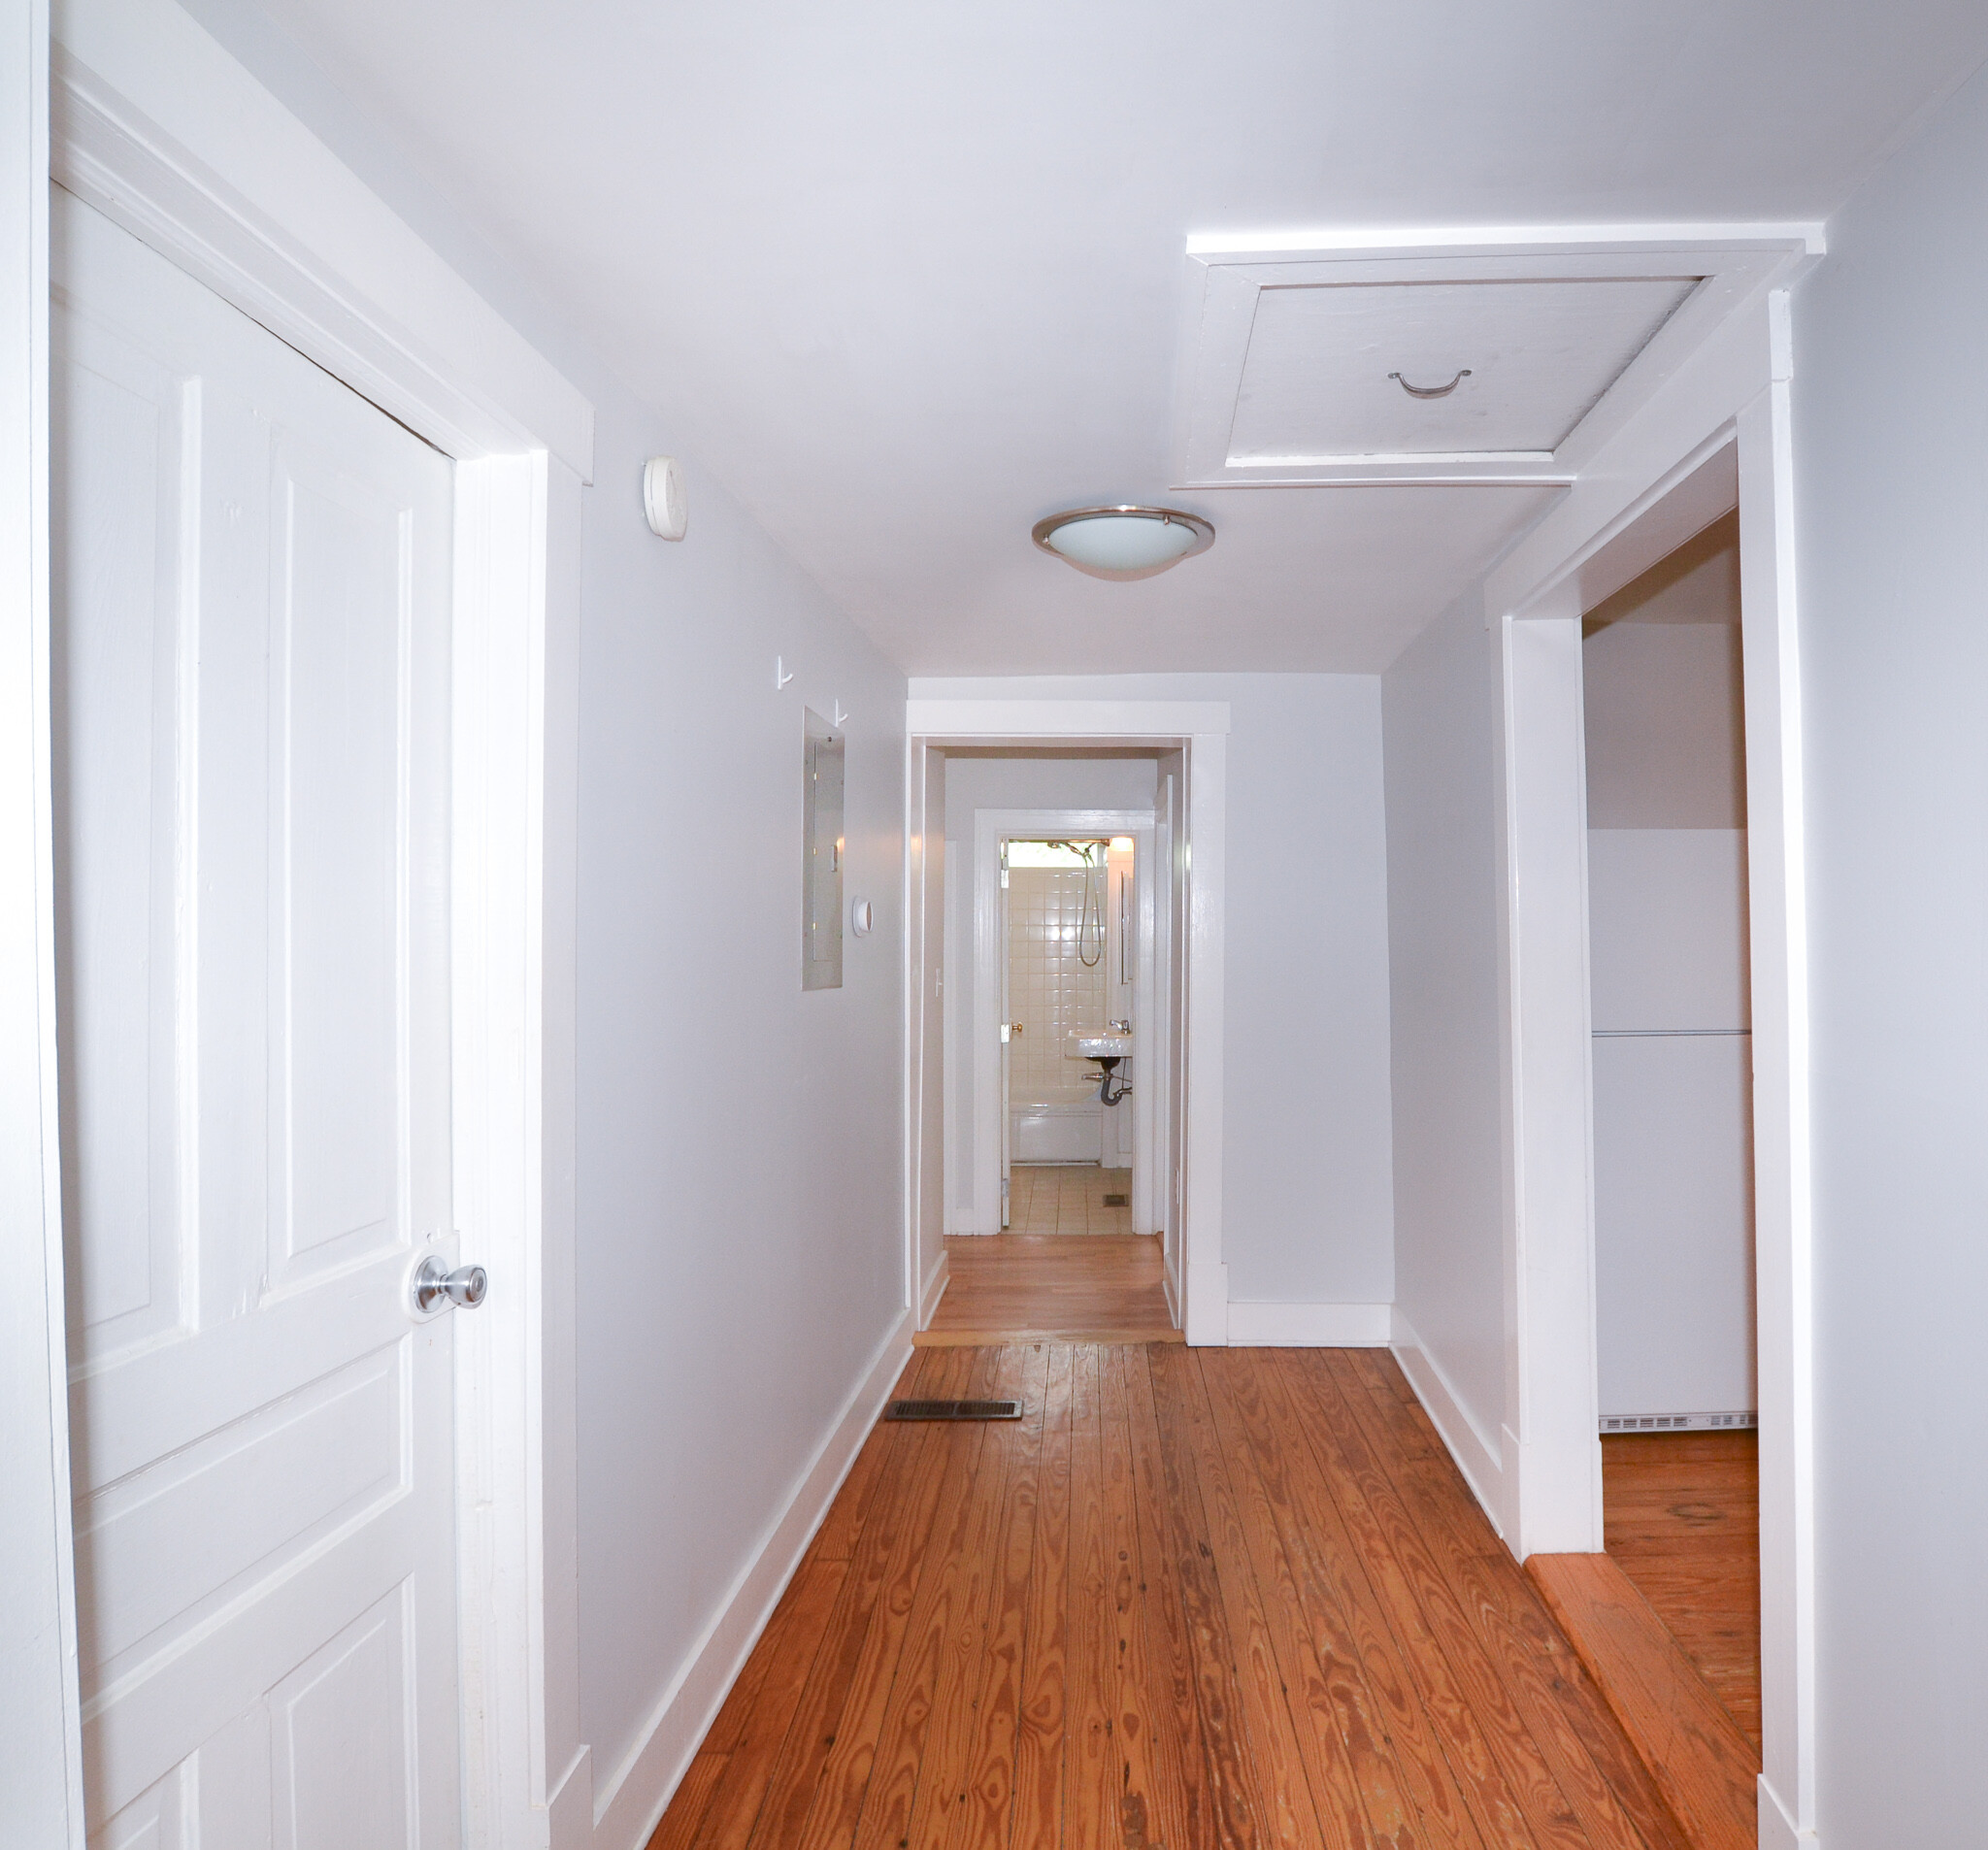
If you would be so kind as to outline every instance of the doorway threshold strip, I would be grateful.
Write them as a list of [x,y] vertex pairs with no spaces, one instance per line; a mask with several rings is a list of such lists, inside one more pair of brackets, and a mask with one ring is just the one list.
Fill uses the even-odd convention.
[[898,1400],[890,1403],[883,1416],[886,1421],[975,1421],[1018,1420],[1022,1414],[1022,1404],[1017,1400]]

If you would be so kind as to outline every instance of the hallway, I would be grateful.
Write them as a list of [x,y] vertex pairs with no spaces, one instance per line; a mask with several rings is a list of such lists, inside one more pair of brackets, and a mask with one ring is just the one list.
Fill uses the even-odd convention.
[[1037,1344],[921,1351],[902,1386],[915,1396],[1019,1395],[1025,1418],[987,1426],[883,1425],[876,1429],[651,1839],[651,1850],[828,1850],[996,1844],[1183,1850],[1235,1845],[1685,1848],[1684,1840],[1528,1581],[1501,1545],[1385,1352]]

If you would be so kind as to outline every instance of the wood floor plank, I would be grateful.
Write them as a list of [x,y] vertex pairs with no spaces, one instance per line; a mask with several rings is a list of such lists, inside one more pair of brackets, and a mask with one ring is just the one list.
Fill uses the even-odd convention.
[[692,1761],[648,1843],[647,1850],[688,1850],[699,1841],[698,1834],[712,1794],[726,1767],[728,1755],[702,1749]]
[[1246,1548],[1266,1604],[1294,1716],[1309,1737],[1314,1801],[1321,1813],[1337,1813],[1337,1830],[1325,1833],[1331,1840],[1380,1845],[1389,1850],[1418,1850],[1419,1837],[1383,1735],[1370,1711],[1352,1642],[1334,1596],[1314,1578],[1307,1550],[1291,1551],[1285,1536],[1295,1518],[1282,1478],[1281,1459],[1263,1443],[1264,1404],[1251,1383],[1252,1370],[1233,1366],[1229,1352],[1210,1352],[1200,1358],[1221,1447],[1240,1467],[1233,1474]]
[[1560,1773],[1585,1757],[1556,1709],[1522,1713],[1514,1677],[1533,1668],[1529,1659],[1499,1663],[1446,1569],[1457,1558],[1444,1524],[1418,1524],[1387,1467],[1387,1447],[1375,1444],[1368,1423],[1378,1413],[1361,1382],[1346,1380],[1344,1351],[1319,1351],[1304,1358],[1305,1371],[1331,1430],[1333,1447],[1376,1520],[1499,1763],[1537,1840],[1551,1850],[1578,1850],[1590,1841],[1589,1824],[1607,1833],[1601,1841],[1634,1846],[1639,1840],[1618,1816],[1586,1821]]
[[1343,1693],[1341,1708],[1347,1731],[1359,1724],[1384,1742],[1391,1755],[1398,1790],[1413,1807],[1414,1823],[1407,1840],[1466,1850],[1484,1850],[1486,1840],[1464,1795],[1440,1720],[1426,1705],[1420,1683],[1390,1620],[1385,1601],[1370,1575],[1318,1461],[1306,1421],[1280,1369],[1254,1358],[1248,1380],[1266,1409],[1258,1434],[1258,1457],[1276,1459],[1276,1510],[1286,1502],[1293,1514],[1280,1528],[1287,1554],[1311,1583],[1329,1590],[1331,1601],[1308,1602],[1307,1611],[1328,1626],[1337,1612],[1344,1628],[1333,1634],[1336,1652],[1354,1665],[1357,1688]]
[[1106,1565],[1107,1535],[1104,1498],[1102,1352],[1098,1345],[1084,1344],[1077,1349],[1074,1392],[1069,1569],[1069,1667],[1064,1840],[1068,1846],[1117,1845],[1121,1840],[1111,1726],[1114,1632],[1108,1611],[1110,1580]]
[[[995,1602],[1003,1583],[1001,1549],[1026,1437],[1026,1422],[990,1423],[976,1470],[975,1520],[963,1534],[958,1557],[945,1565],[958,1571],[956,1611],[936,1663],[930,1719],[905,1833],[913,1845],[936,1846],[946,1842],[955,1808],[967,1800],[978,1741],[977,1703]],[[1018,1398],[1029,1349],[1013,1348],[994,1352],[1002,1358],[995,1398]]]
[[1075,1349],[1068,1344],[1044,1345],[1048,1363],[1044,1406],[1044,1436],[1039,1473],[1038,1534],[1030,1569],[1029,1606],[1015,1747],[1014,1788],[1010,1840],[1012,1850],[1057,1850],[1063,1835],[1067,1676],[1069,1645],[1069,1556]]
[[[1499,1650],[1539,1659],[1541,1671],[1519,1687],[1530,1700],[1551,1700],[1584,1747],[1593,1772],[1571,1767],[1567,1777],[1583,1783],[1588,1804],[1606,1809],[1612,1799],[1645,1844],[1689,1850],[1684,1833],[1593,1678],[1554,1620],[1535,1585],[1501,1543],[1453,1465],[1445,1470],[1436,1461],[1406,1461],[1395,1468],[1396,1480],[1431,1522],[1446,1525],[1453,1539],[1451,1553],[1466,1606]],[[1423,1426],[1428,1422],[1392,1355],[1367,1350],[1358,1354],[1359,1366],[1396,1382],[1394,1403]],[[1607,1800],[1593,1792],[1596,1778],[1607,1786]],[[1388,1401],[1376,1396],[1375,1404],[1385,1409]]]
[[1166,1367],[1174,1352],[1154,1348],[1147,1351],[1148,1374],[1156,1418],[1163,1507],[1178,1595],[1184,1616],[1197,1725],[1206,1771],[1210,1843],[1226,1847],[1257,1844],[1266,1836],[1266,1814],[1250,1758],[1244,1718],[1245,1704],[1238,1665],[1240,1641],[1229,1628],[1189,1434],[1183,1428]]
[[[893,1438],[904,1429],[880,1421],[867,1436],[810,1549],[816,1558],[848,1558],[870,1514],[877,1480],[890,1453]],[[939,1365],[939,1358],[929,1358],[914,1350],[893,1390],[893,1398],[914,1398],[943,1393],[924,1384]]]
[[1384,1462],[1403,1503],[1491,1660],[1589,1842],[1624,1850],[1689,1850],[1657,1790],[1530,1582],[1502,1548],[1490,1553],[1480,1544],[1490,1526],[1452,1467],[1447,1472],[1413,1449],[1407,1409],[1381,1380],[1377,1363],[1359,1351],[1334,1351],[1320,1358],[1341,1388],[1352,1420],[1365,1426],[1371,1455]]
[[[1488,1843],[1499,1847],[1540,1844],[1536,1811],[1549,1816],[1558,1794],[1525,1734],[1507,1694],[1496,1692],[1484,1716],[1471,1698],[1486,1682],[1479,1649],[1445,1597],[1415,1533],[1402,1515],[1389,1486],[1368,1468],[1362,1448],[1350,1440],[1335,1390],[1322,1397],[1310,1355],[1282,1349],[1266,1360],[1284,1374],[1349,1536],[1363,1560],[1462,1790]],[[1526,1787],[1516,1785],[1508,1767],[1508,1754],[1521,1766]],[[1550,1821],[1549,1842],[1561,1840],[1560,1819]],[[1451,1655],[1461,1643],[1461,1662]]]
[[730,1850],[747,1843],[793,1719],[795,1708],[848,1567],[845,1561],[805,1559],[783,1601],[777,1647],[772,1653],[752,1707],[732,1747],[694,1839],[700,1848],[725,1846]]
[[1288,1675],[1296,1673],[1295,1652],[1289,1673],[1280,1660],[1227,1467],[1218,1442],[1208,1399],[1201,1351],[1156,1353],[1152,1364],[1163,1414],[1170,1414],[1191,1449],[1209,1536],[1219,1564],[1215,1576],[1235,1652],[1235,1670],[1243,1701],[1242,1719],[1268,1840],[1276,1844],[1327,1846],[1327,1850],[1349,1850],[1358,1839],[1345,1832],[1340,1811],[1329,1804],[1322,1819],[1312,1792],[1288,1696]]
[[1697,1850],[1750,1850],[1756,1835],[1758,1757],[1658,1616],[1610,1556],[1595,1555],[1534,1555],[1527,1564],[1556,1618],[1591,1670]]
[[[945,1483],[948,1447],[959,1440],[957,1430],[939,1425],[915,1425],[897,1430],[921,1436],[918,1472],[907,1493],[911,1505],[898,1532],[880,1594],[852,1668],[834,1728],[835,1739],[821,1759],[806,1813],[790,1842],[799,1850],[829,1850],[851,1841],[872,1771],[878,1734]],[[975,1356],[945,1354],[931,1359],[913,1383],[920,1393],[957,1399],[992,1379],[991,1368],[977,1380]]]
[[1031,1345],[1020,1385],[1025,1417],[1005,1435],[1013,1450],[1004,1514],[997,1539],[989,1610],[979,1650],[979,1688],[972,1709],[969,1759],[961,1799],[954,1806],[945,1840],[948,1850],[1005,1850],[1011,1837],[1023,1668],[1033,1562],[1039,1525],[1041,1453],[1044,1441],[1049,1359],[1044,1345]]
[[1213,1841],[1215,1804],[1201,1731],[1186,1608],[1179,1587],[1171,1530],[1165,1515],[1165,1472],[1150,1380],[1150,1351],[1130,1351],[1124,1371],[1146,1632],[1146,1685],[1156,1729],[1166,1731],[1178,1745],[1177,1786],[1159,1789],[1162,1802],[1178,1802],[1177,1825],[1162,1817],[1160,1842],[1200,1846]]
[[1112,1712],[1112,1734],[1117,1756],[1120,1828],[1124,1850],[1156,1850],[1187,1843],[1179,1741],[1169,1713],[1155,1699],[1147,1627],[1145,1565],[1140,1528],[1132,1423],[1132,1371],[1146,1367],[1143,1353],[1120,1346],[1102,1352],[1103,1481],[1107,1530],[1107,1556],[1116,1672],[1116,1698]]
[[[803,1687],[749,1840],[752,1845],[788,1850],[802,1835],[835,1748],[844,1709],[856,1686],[872,1629],[920,1543],[934,1505],[932,1466],[944,1448],[943,1427],[880,1423],[866,1445],[880,1461],[863,1489],[863,1519],[847,1533],[847,1571]],[[926,1370],[920,1385],[943,1396],[948,1384],[943,1364]],[[830,1543],[841,1545],[844,1537],[830,1534]],[[713,1839],[713,1850],[727,1850],[721,1840]]]
[[1743,1430],[1607,1436],[1603,1438],[1606,1547],[1656,1611],[1757,1751],[1761,1745],[1758,1434]]
[[[880,1715],[864,1726],[875,1741],[873,1760],[855,1823],[848,1837],[818,1837],[824,1849],[852,1843],[862,1850],[898,1850],[909,1840],[911,1814],[946,1651],[954,1627],[970,1623],[971,1567],[968,1552],[986,1516],[977,1470],[990,1426],[976,1423],[948,1428],[942,1470],[941,1501],[931,1533],[930,1546]],[[1006,1350],[976,1351],[970,1396],[991,1398],[1002,1380]]]

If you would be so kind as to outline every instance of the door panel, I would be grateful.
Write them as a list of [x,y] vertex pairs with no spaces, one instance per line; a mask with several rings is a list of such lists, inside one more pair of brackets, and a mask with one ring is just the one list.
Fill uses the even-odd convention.
[[86,1795],[95,1841],[214,1847],[448,1845],[458,1837],[450,1318],[417,1322],[405,1295],[412,1262],[431,1245],[451,1256],[447,1138],[447,713],[451,476],[447,461],[126,234],[58,191],[53,214],[54,720],[65,1219],[72,1263],[72,1417]]

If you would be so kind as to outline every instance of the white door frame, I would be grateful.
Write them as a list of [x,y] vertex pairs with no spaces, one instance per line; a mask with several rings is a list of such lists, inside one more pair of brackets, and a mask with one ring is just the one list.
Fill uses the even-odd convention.
[[[26,82],[7,91],[5,236],[27,286],[9,295],[5,392],[33,413],[5,426],[28,438],[7,451],[8,615],[1,685],[15,746],[0,763],[0,1198],[10,1304],[31,1312],[48,1392],[10,1403],[9,1500],[53,1488],[35,1536],[7,1528],[0,1562],[59,1657],[31,1692],[9,1676],[5,1719],[21,1697],[44,1740],[12,1726],[6,1809],[17,1819],[15,1785],[77,1845],[83,1833],[63,1395],[61,1237],[53,1097],[47,569],[47,182],[51,176],[455,460],[452,886],[454,1182],[460,1253],[491,1271],[489,1301],[457,1328],[458,1536],[466,1842],[475,1846],[578,1845],[592,1836],[591,1766],[579,1732],[575,1517],[573,1235],[576,784],[580,484],[592,476],[592,407],[172,0],[77,0],[52,46],[40,5],[27,10]],[[38,1468],[17,1472],[23,1440]],[[33,92],[49,72],[46,113]]]
[[63,1268],[56,1095],[49,650],[49,318],[48,15],[45,0],[10,10],[0,60],[0,1814],[20,1841],[83,1850],[84,1832],[67,1418]]
[[[1185,755],[1189,844],[1186,1020],[1173,1025],[1185,1048],[1187,1098],[1179,1133],[1185,1206],[1176,1270],[1168,1271],[1169,1301],[1189,1344],[1222,1345],[1227,1342],[1228,1284],[1222,1254],[1224,893],[1225,885],[1226,755],[1231,711],[1227,702],[1059,699],[913,699],[907,703],[907,734],[929,746],[981,748],[991,745],[1056,750],[1075,746],[1181,748]],[[923,975],[908,970],[908,984]]]
[[[1135,840],[1135,866],[1141,925],[1133,1017],[1143,1036],[1155,1035],[1152,908],[1154,811],[1074,807],[1034,809],[982,809],[975,811],[974,861],[973,1012],[969,1041],[974,1095],[975,1232],[987,1235],[1002,1231],[1001,1179],[1007,1169],[1007,1097],[999,1028],[1005,1007],[1008,945],[1000,880],[1000,845],[1009,839],[1129,836]],[[1151,1186],[1149,1168],[1155,1148],[1151,1131],[1152,1089],[1143,1076],[1167,1051],[1159,1040],[1150,1038],[1135,1063],[1133,1105],[1135,1115],[1135,1192],[1145,1199]]]
[[1514,1553],[1601,1551],[1603,1541],[1595,1321],[1580,615],[1738,499],[1740,520],[1753,1035],[1760,1412],[1764,1773],[1760,1779],[1759,1842],[1775,1850],[1813,1839],[1815,1810],[1814,1553],[1807,1000],[1800,695],[1789,409],[1792,363],[1785,276],[1733,317],[1599,455],[1594,468],[1487,579],[1486,625],[1497,629],[1503,677],[1500,832],[1506,901],[1502,969],[1507,1047],[1507,1421],[1502,1437],[1502,1529]]

